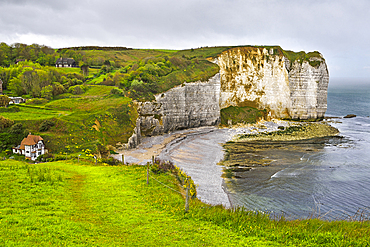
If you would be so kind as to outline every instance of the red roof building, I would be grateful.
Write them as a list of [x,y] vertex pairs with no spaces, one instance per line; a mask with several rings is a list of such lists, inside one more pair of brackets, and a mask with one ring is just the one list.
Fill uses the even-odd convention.
[[29,134],[26,138],[24,138],[19,146],[15,147],[13,147],[13,153],[24,155],[26,159],[35,160],[36,160],[38,156],[42,155],[48,152],[46,148],[42,137],[40,136],[33,135]]

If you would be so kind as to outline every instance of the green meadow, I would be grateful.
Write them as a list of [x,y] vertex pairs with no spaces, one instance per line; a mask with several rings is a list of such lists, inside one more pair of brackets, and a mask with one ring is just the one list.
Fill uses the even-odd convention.
[[287,221],[282,217],[272,220],[266,214],[237,209],[233,210],[205,204],[196,199],[191,199],[188,213],[184,213],[184,191],[174,176],[169,173],[151,174],[149,185],[146,184],[146,166],[117,166],[95,165],[85,160],[62,161],[38,164],[29,164],[21,161],[5,160],[0,162],[0,246],[29,246],[33,245],[46,246],[367,246],[370,240],[370,226],[368,221],[360,222],[335,221],[331,222],[315,219]]
[[[96,143],[103,143],[106,145],[114,145],[120,142],[126,142],[131,135],[134,127],[137,115],[132,99],[126,97],[109,94],[114,86],[96,85],[89,85],[86,92],[81,95],[72,95],[64,94],[64,98],[52,100],[40,105],[26,105],[22,104],[15,106],[10,106],[7,111],[1,113],[2,116],[22,124],[29,132],[41,135],[46,142],[47,148],[54,153],[66,153],[70,154],[80,152],[87,149],[96,150]],[[39,131],[41,125],[47,119],[52,121],[55,125],[46,131]]]

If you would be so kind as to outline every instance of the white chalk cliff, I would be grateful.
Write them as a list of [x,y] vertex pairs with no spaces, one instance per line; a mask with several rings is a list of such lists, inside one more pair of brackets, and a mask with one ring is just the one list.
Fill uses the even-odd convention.
[[327,91],[329,79],[329,75],[325,61],[321,54],[302,61],[298,59],[292,62],[285,56],[272,48],[268,50],[264,48],[246,47],[238,47],[223,52],[218,58],[218,64],[220,68],[221,86],[220,105],[221,109],[231,105],[236,106],[250,106],[261,109],[267,109],[272,117],[294,119],[315,119],[324,117],[327,106]]
[[232,106],[249,106],[260,109],[266,109],[271,117],[293,119],[312,119],[323,118],[327,107],[327,92],[329,76],[325,60],[317,51],[309,56],[295,58],[290,60],[279,48],[243,47],[236,47],[223,52],[214,60],[220,67],[219,73],[205,82],[185,83],[157,96],[155,102],[141,102],[137,104],[139,115],[134,132],[128,143],[129,149],[139,145],[142,134],[148,136],[161,134],[176,130],[203,126],[216,125],[220,123],[220,110]]

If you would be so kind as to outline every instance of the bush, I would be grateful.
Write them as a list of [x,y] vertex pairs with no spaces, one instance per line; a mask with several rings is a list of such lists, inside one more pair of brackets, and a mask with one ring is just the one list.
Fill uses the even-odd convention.
[[37,157],[36,161],[43,162],[50,162],[54,160],[54,156],[50,153],[46,153],[46,154],[41,155]]
[[6,95],[0,95],[0,105],[1,107],[6,106],[9,104],[10,100],[10,98]]
[[156,174],[165,173],[169,171],[174,171],[176,167],[175,167],[171,161],[162,161],[158,158],[156,158],[154,163],[151,167],[151,171]]
[[189,186],[190,188],[190,195],[192,198],[196,198],[197,194],[196,190],[196,186],[194,182],[191,178],[191,177],[186,175],[186,173],[176,166],[170,161],[163,161],[158,158],[156,158],[153,165],[151,167],[151,171],[155,174],[170,172],[175,176],[180,184],[185,187]]
[[100,157],[104,158],[102,159],[107,159],[109,157],[110,153],[106,146],[105,146],[99,142],[96,145],[96,149],[100,155]]
[[52,121],[48,119],[44,121],[43,121],[40,126],[39,129],[40,132],[44,132],[49,130],[49,129],[55,125],[56,124]]
[[0,130],[1,130],[5,128],[11,127],[14,123],[14,121],[10,119],[8,119],[2,116],[0,116]]
[[125,96],[124,95],[124,91],[118,88],[113,88],[110,92],[110,94],[117,95]]
[[106,79],[104,78],[102,82],[101,81],[100,85],[113,86],[115,86],[115,82],[111,79],[110,78]]
[[71,93],[75,95],[79,95],[85,93],[86,89],[86,87],[79,85],[75,85],[77,86],[72,86],[67,90]]
[[21,123],[17,123],[13,125],[12,125],[9,131],[10,134],[18,135],[22,135],[23,136],[27,135],[26,131],[24,127]]
[[101,162],[114,166],[116,165],[120,165],[121,163],[120,161],[111,157],[107,158],[105,158],[101,159]]
[[41,91],[41,97],[49,100],[52,98],[53,94],[53,87],[52,85],[48,85],[48,86],[43,87]]
[[45,104],[49,101],[47,99],[41,98],[33,98],[35,99],[28,100],[26,101],[26,105],[40,105]]

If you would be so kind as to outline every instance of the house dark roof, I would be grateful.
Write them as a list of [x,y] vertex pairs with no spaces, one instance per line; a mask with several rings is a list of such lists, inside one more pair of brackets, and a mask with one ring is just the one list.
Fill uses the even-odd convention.
[[67,65],[71,66],[76,64],[75,60],[72,58],[59,58],[56,60],[56,64],[63,65]]

